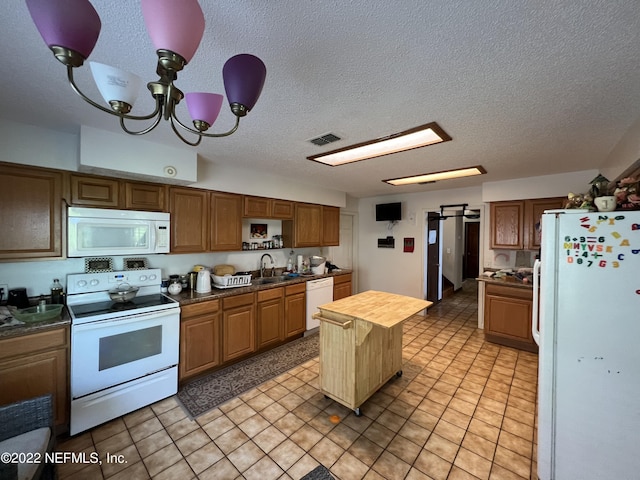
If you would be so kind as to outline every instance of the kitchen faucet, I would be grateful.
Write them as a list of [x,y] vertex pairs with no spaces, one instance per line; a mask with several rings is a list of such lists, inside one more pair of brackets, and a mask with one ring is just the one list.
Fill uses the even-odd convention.
[[272,277],[273,275],[274,261],[270,254],[266,253],[264,254],[263,254],[260,260],[260,278],[264,277],[264,273],[265,269],[264,264],[264,258],[265,256],[269,258],[271,262],[272,270]]

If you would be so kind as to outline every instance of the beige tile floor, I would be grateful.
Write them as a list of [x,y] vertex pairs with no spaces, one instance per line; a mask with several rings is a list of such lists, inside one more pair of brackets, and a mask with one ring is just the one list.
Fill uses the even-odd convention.
[[[318,359],[313,359],[193,420],[189,419],[174,396],[59,443],[59,451],[97,453],[103,461],[101,465],[68,462],[58,466],[59,479],[203,479],[298,479],[322,463],[337,480],[375,479],[440,480],[512,479],[536,478],[535,445],[537,355],[485,342],[482,331],[477,329],[477,288],[474,281],[466,281],[463,290],[430,309],[428,317],[413,317],[404,324],[403,376],[391,380],[363,405],[361,417],[323,396],[318,389]],[[333,415],[341,417],[338,423],[330,422]],[[118,456],[106,462],[106,453]]]

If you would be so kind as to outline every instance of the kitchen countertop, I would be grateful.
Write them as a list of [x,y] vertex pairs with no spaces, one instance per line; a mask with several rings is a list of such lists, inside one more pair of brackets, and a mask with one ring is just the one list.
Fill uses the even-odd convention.
[[194,291],[184,291],[176,295],[167,295],[175,300],[179,301],[181,306],[242,294],[279,287],[288,286],[322,278],[331,277],[352,273],[352,270],[344,269],[336,270],[330,273],[317,275],[302,275],[283,281],[258,285],[252,284],[246,286],[230,288],[220,289],[213,287],[211,293],[197,293]]
[[71,324],[71,318],[66,307],[63,309],[60,317],[39,322],[22,323],[17,325],[5,326],[0,326],[0,339],[16,336],[21,336],[26,335],[40,331],[65,326]]
[[525,283],[512,277],[492,278],[494,277],[482,277],[482,276],[475,279],[478,281],[482,281],[488,283],[500,285],[517,288],[532,289],[534,284],[530,283]]

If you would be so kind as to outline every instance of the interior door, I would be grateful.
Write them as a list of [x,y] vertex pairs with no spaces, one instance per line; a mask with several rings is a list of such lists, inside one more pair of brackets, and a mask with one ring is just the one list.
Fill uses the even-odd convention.
[[465,250],[463,266],[463,278],[477,278],[479,274],[479,257],[480,223],[478,222],[465,222]]
[[426,300],[436,303],[440,300],[440,285],[442,274],[441,275],[440,252],[440,215],[436,212],[428,212],[427,221],[427,273]]

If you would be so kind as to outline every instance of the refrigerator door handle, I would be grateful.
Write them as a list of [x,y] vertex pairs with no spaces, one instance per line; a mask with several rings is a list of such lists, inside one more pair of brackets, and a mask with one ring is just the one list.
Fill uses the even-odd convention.
[[533,338],[537,345],[540,345],[540,330],[538,324],[540,316],[539,313],[539,300],[540,302],[539,294],[540,274],[541,264],[540,260],[535,260],[533,268],[533,295],[532,318],[532,326],[531,326]]

